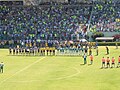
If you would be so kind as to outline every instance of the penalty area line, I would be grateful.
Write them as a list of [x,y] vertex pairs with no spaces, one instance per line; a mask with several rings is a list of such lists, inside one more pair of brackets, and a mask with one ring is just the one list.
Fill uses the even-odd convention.
[[16,73],[5,79],[0,82],[0,87],[1,85],[1,84],[8,80],[9,79],[13,77],[23,71],[29,68],[40,61],[44,59],[46,57],[44,57],[40,59],[31,64],[20,70],[16,72]]

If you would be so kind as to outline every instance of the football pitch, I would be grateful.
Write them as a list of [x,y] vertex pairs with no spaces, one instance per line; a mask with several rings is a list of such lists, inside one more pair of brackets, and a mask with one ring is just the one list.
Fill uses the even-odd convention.
[[83,63],[83,58],[79,56],[32,56],[12,56],[8,55],[8,50],[6,49],[0,49],[0,62],[2,62],[3,61],[5,65],[4,68],[4,74],[0,73],[0,90],[120,90],[120,68],[114,68],[100,69],[101,67],[101,60],[104,55],[105,59],[108,55],[110,58],[111,59],[114,55],[116,64],[117,64],[118,60],[118,56],[120,55],[120,49],[116,49],[114,45],[114,47],[109,47],[110,51],[110,54],[105,56],[106,52],[105,46],[103,47],[99,47],[99,54],[98,56],[94,56],[96,55],[96,51],[95,49],[91,50],[93,51],[94,59],[93,65],[87,65],[90,63],[89,56],[87,58],[87,63],[86,65],[82,65]]

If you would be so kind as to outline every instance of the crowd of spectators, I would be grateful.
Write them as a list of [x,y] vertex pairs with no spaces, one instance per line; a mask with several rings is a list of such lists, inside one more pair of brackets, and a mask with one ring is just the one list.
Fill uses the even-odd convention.
[[90,6],[76,6],[72,7],[68,6],[46,6],[40,7],[42,6],[17,6],[19,7],[0,6],[1,13],[0,14],[1,21],[0,30],[0,39],[3,40],[16,40],[14,39],[21,40],[27,40],[32,39],[37,40],[35,39],[46,40],[67,40],[76,39],[75,35],[80,34],[79,36],[81,36],[81,32],[76,28],[79,28],[79,24],[83,24],[84,27],[88,23],[90,12]]
[[86,37],[87,33],[86,33],[89,28],[89,23],[90,25],[90,30],[91,32],[98,31],[107,31],[111,32],[116,31],[120,31],[120,21],[117,21],[117,19],[120,19],[120,5],[115,3],[107,2],[109,3],[103,2],[94,2],[94,4],[91,3],[91,5],[81,5],[75,4],[73,5],[69,3],[68,5],[61,4],[51,3],[47,5],[31,6],[26,6],[22,5],[20,6],[15,4],[14,6],[11,6],[3,4],[0,5],[0,40],[29,40],[36,40],[34,41],[41,40],[67,40],[75,40]]
[[22,0],[21,1],[17,0],[19,1],[10,1],[12,0],[8,1],[10,0],[6,1],[7,0],[1,0],[0,3],[0,5],[5,6],[7,5],[8,6],[21,5],[23,5],[24,4]]
[[105,32],[111,32],[115,31],[116,32],[120,32],[120,20],[119,22],[120,16],[120,5],[118,4],[114,4],[111,2],[106,3],[102,2],[95,2],[95,6],[94,6],[92,14],[91,23],[90,31],[94,32],[98,31]]
[[93,0],[68,0],[67,2],[67,0],[63,2],[62,1],[58,3],[54,1],[50,2],[47,2],[43,1],[45,2],[40,2],[39,6],[40,5],[87,5],[85,4],[89,5],[93,3]]

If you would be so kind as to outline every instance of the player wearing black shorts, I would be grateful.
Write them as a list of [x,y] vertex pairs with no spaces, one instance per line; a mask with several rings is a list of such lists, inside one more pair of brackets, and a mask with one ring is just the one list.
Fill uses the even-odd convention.
[[85,50],[85,54],[87,54],[88,49],[86,47]]
[[21,49],[23,56],[24,54],[24,48],[22,46],[22,51]]
[[15,55],[15,48],[13,48],[13,55]]
[[115,68],[115,60],[113,56],[112,58],[112,62],[111,69],[114,65]]
[[103,56],[102,61],[102,68],[105,67],[105,58]]
[[12,48],[10,46],[9,50],[9,54],[12,54]]
[[43,56],[45,56],[45,47],[43,50]]
[[50,48],[50,54],[51,56],[52,51]]
[[40,54],[42,57],[43,53],[43,50],[41,48],[40,50]]
[[89,56],[92,55],[92,51],[93,50],[89,49]]
[[21,48],[19,48],[19,54],[21,54]]
[[37,50],[39,56],[40,51],[39,47]]
[[18,48],[16,48],[16,55],[18,55]]
[[110,67],[110,60],[108,56],[107,59],[107,68]]
[[47,48],[46,52],[47,50],[47,57],[48,55],[49,50]]
[[109,49],[106,45],[106,49],[108,55],[109,53]]
[[0,64],[0,73],[3,73],[4,63],[2,61]]
[[55,55],[55,49],[53,49],[53,55]]

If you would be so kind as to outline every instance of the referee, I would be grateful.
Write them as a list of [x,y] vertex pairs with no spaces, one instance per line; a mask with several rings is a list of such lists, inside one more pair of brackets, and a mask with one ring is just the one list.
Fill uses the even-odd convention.
[[0,73],[4,73],[3,72],[4,63],[2,61],[0,64]]
[[107,56],[109,54],[109,50],[108,46],[106,46]]

